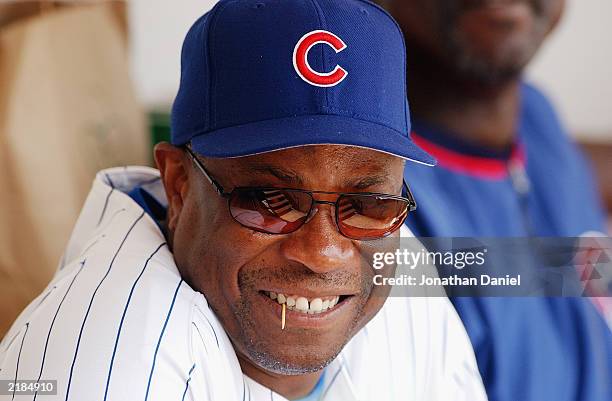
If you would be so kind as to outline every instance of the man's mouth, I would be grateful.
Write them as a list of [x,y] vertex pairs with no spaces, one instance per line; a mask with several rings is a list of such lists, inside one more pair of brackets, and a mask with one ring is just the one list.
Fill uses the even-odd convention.
[[262,293],[281,305],[286,304],[287,309],[296,312],[306,314],[318,314],[333,310],[341,302],[349,296],[340,295],[309,298],[305,296],[295,294],[289,295],[268,291],[262,291]]

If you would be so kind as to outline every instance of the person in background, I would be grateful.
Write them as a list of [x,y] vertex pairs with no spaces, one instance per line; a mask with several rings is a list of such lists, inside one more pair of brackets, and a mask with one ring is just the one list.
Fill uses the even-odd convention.
[[[407,223],[417,236],[574,237],[605,231],[605,219],[585,160],[567,134],[546,96],[521,78],[525,67],[560,19],[564,6],[564,0],[498,1],[432,0],[379,1],[398,21],[404,33],[408,50],[407,81],[415,141],[438,160],[438,167],[433,169],[409,164],[404,173],[423,205]],[[612,400],[612,335],[592,302],[586,298],[543,298],[454,298],[453,302],[465,325],[476,352],[478,364],[490,400],[512,401]]]

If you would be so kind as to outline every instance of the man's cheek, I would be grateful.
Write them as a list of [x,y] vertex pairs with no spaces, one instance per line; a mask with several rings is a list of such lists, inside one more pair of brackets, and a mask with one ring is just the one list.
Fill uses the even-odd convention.
[[367,266],[363,273],[366,276],[373,282],[374,276],[379,275],[385,277],[393,277],[396,269],[396,260],[395,256],[401,245],[399,235],[382,239],[361,247],[360,253],[361,251],[362,260]]
[[[400,244],[399,237],[390,237],[384,239],[364,244],[360,250],[362,257],[362,271],[361,271],[363,291],[363,301],[359,318],[359,323],[357,329],[361,328],[378,313],[384,304],[391,290],[391,286],[377,284],[377,278],[384,277],[394,277],[397,264],[393,263],[389,264],[385,259],[386,255],[394,254]],[[381,263],[376,263],[376,269],[374,266],[376,260]]]
[[244,300],[244,295],[238,285],[237,277],[240,264],[240,261],[222,252],[208,257],[214,269],[203,268],[199,273],[199,279],[205,289],[203,293],[210,307],[213,311],[228,334],[232,337],[240,332],[239,327],[239,311]]
[[369,322],[380,310],[383,306],[386,300],[386,295],[375,286],[371,286],[369,291],[364,294],[361,303],[356,307],[355,316],[355,323],[348,338],[350,339]]

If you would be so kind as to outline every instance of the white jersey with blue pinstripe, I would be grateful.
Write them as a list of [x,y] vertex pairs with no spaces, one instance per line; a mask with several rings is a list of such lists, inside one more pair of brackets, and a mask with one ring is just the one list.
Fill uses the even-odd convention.
[[[147,167],[112,168],[98,174],[54,279],[43,292],[23,312],[0,344],[0,380],[57,380],[57,395],[2,395],[0,399],[105,401],[234,400],[285,400],[282,396],[243,375],[229,339],[203,296],[182,280],[163,236],[155,222],[125,192],[139,184],[161,198],[163,193],[158,172]],[[390,298],[377,316],[355,336],[325,371],[321,400],[464,400],[477,401],[486,399],[469,340],[454,310],[446,298]]]

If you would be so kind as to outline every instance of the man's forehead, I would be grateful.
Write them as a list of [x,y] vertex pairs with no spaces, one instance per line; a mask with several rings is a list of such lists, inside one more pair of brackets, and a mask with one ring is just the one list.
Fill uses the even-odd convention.
[[297,185],[306,185],[315,181],[339,181],[335,183],[353,187],[357,189],[386,184],[396,181],[399,166],[403,166],[403,159],[370,149],[339,145],[313,145],[286,149],[244,157],[229,159],[233,170],[240,175],[257,176],[271,176],[281,181]]

